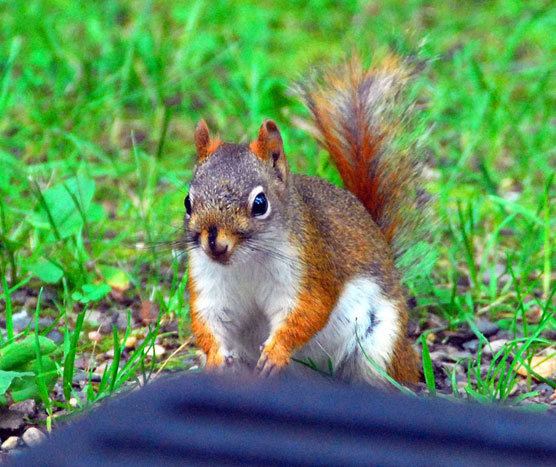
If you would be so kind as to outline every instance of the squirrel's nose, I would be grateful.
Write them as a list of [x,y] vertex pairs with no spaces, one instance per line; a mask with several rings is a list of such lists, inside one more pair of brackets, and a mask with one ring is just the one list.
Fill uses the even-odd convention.
[[208,243],[211,249],[211,250],[215,248],[216,244],[216,240],[218,233],[217,227],[213,226],[212,226],[207,229],[208,239]]
[[205,241],[201,240],[202,246],[206,253],[214,259],[222,261],[227,259],[228,255],[227,255],[231,250],[231,245],[230,241],[226,235],[219,234],[218,228],[215,226],[211,226],[206,231],[206,235],[204,237]]

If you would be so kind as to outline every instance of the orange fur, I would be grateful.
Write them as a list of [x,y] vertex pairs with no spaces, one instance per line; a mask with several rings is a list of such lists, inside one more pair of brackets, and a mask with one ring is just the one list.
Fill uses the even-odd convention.
[[282,151],[281,144],[277,141],[261,141],[258,139],[251,142],[249,147],[251,151],[255,155],[262,160],[267,160],[272,151],[276,150],[277,151]]
[[275,333],[271,341],[265,347],[263,351],[263,355],[279,368],[285,367],[289,362],[293,353],[301,348],[321,329],[326,325],[330,313],[332,309],[332,304],[327,303],[326,296],[324,300],[316,294],[312,294],[305,290],[299,295],[297,307],[288,316],[284,323]]
[[207,124],[202,118],[198,123],[196,128],[194,137],[197,153],[199,158],[199,162],[201,162],[211,155],[220,146],[222,142],[219,138],[211,138],[209,130]]
[[187,284],[190,297],[190,305],[191,327],[192,331],[196,338],[197,345],[204,351],[207,356],[207,367],[218,367],[222,366],[224,362],[224,358],[219,351],[216,339],[204,321],[199,316],[195,306],[197,298],[197,294],[194,287],[194,279],[190,276]]
[[284,153],[283,142],[281,135],[276,124],[273,120],[266,119],[261,126],[257,138],[250,143],[249,147],[252,153],[261,160],[268,163],[272,163],[274,169],[282,181],[287,182],[289,167]]
[[207,157],[216,151],[218,148],[222,143],[221,139],[218,137],[211,139],[210,143],[207,148]]
[[250,151],[254,154],[261,160],[266,161],[270,158],[273,153],[276,153],[278,156],[283,154],[283,144],[282,139],[275,122],[269,119],[266,119],[261,126],[258,135],[257,139],[250,143]]
[[331,272],[331,267],[328,256],[321,253],[326,249],[317,227],[308,222],[307,227],[307,237],[312,240],[302,250],[303,263],[306,269],[302,281],[296,307],[288,316],[280,328],[276,330],[270,342],[265,347],[261,359],[267,358],[276,366],[280,368],[288,364],[292,355],[310,341],[313,336],[325,326],[338,299],[341,287],[339,280]]
[[394,348],[394,355],[387,370],[388,374],[398,382],[415,383],[419,382],[418,358],[408,339],[404,335],[400,335]]
[[358,57],[336,69],[323,70],[319,79],[301,85],[301,92],[311,112],[319,140],[329,153],[347,189],[357,196],[380,228],[394,251],[396,258],[400,257],[408,246],[404,236],[413,230],[412,222],[420,223],[419,215],[412,217],[412,213],[417,214],[419,202],[414,189],[419,187],[417,164],[414,154],[397,154],[390,144],[404,125],[409,106],[401,104],[402,91],[414,71],[415,67],[393,55],[383,60],[381,64],[366,70]]

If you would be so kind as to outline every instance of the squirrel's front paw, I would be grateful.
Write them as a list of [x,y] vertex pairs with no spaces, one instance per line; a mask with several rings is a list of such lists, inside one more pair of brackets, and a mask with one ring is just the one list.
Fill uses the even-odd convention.
[[238,366],[239,362],[239,358],[235,355],[231,353],[227,353],[223,354],[219,351],[208,353],[206,366],[208,370],[215,371],[220,371],[232,368]]
[[262,377],[268,377],[277,375],[286,367],[289,362],[290,357],[288,353],[280,350],[275,347],[271,349],[265,347],[262,352],[255,369],[255,372]]
[[210,370],[219,368],[223,366],[224,362],[224,358],[222,354],[216,349],[210,349],[206,354],[206,368]]

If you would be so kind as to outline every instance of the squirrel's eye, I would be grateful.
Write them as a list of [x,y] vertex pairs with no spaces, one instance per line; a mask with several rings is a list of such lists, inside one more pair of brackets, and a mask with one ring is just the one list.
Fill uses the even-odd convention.
[[265,195],[261,192],[254,198],[252,206],[252,215],[255,216],[262,216],[267,212],[268,208],[268,202]]
[[190,198],[189,193],[184,200],[184,204],[186,211],[187,215],[191,216],[191,211],[192,211]]

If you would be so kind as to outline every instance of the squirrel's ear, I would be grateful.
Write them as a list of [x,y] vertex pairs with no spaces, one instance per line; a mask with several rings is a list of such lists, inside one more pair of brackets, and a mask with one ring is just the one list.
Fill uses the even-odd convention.
[[283,146],[283,140],[276,124],[273,120],[265,119],[261,125],[257,139],[250,143],[250,150],[261,160],[271,163],[276,170],[278,178],[284,181],[286,178],[288,169]]
[[204,119],[200,119],[198,123],[195,132],[195,136],[194,136],[196,148],[199,160],[199,162],[202,162],[220,146],[221,142],[219,138],[211,139],[208,127]]

